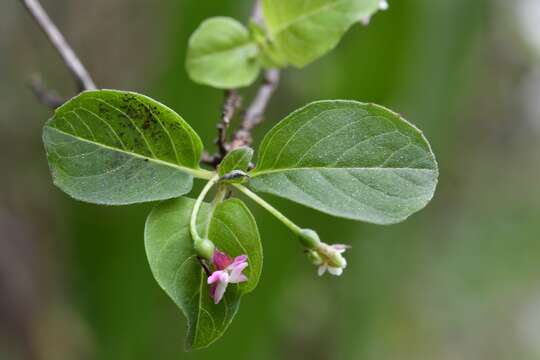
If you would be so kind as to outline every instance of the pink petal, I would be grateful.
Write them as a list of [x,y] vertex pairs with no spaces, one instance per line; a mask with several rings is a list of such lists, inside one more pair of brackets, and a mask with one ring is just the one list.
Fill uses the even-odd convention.
[[212,261],[215,266],[217,270],[223,270],[232,263],[232,259],[226,254],[216,249],[213,254],[213,256]]
[[243,262],[237,264],[233,263],[229,268],[231,273],[230,276],[229,282],[234,283],[238,283],[247,281],[247,277],[243,274],[242,273],[244,269],[248,266],[248,262]]
[[247,276],[243,274],[239,274],[239,275],[235,277],[235,281],[232,281],[232,277],[231,275],[231,279],[230,283],[240,283],[248,281],[248,277]]
[[208,277],[207,282],[208,284],[212,284],[218,282],[224,281],[228,281],[229,276],[227,272],[225,271],[215,271]]
[[225,271],[216,271],[210,275],[207,280],[208,284],[210,284],[210,295],[214,300],[215,304],[219,303],[223,297],[229,282],[229,274]]
[[247,262],[248,258],[248,256],[246,255],[242,255],[238,256],[234,259],[233,264],[238,263],[240,263]]
[[342,244],[335,244],[330,246],[339,253],[343,253],[344,252],[348,249],[350,248],[350,246]]
[[228,281],[222,281],[218,282],[212,294],[211,295],[214,300],[214,303],[217,304],[221,301],[228,285]]

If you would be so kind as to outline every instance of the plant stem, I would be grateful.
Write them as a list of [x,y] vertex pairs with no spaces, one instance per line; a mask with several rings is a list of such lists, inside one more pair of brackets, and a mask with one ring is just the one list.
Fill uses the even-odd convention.
[[210,180],[214,177],[215,173],[216,172],[209,171],[205,169],[200,168],[198,169],[189,169],[184,171],[188,172],[193,176],[200,179],[206,180]]
[[38,0],[22,0],[22,2],[28,11],[44,32],[50,42],[57,51],[77,83],[80,91],[87,90],[92,90],[96,89],[96,85],[90,76],[88,72],[73,50],[69,45],[62,34],[57,27],[52,21]]
[[252,130],[264,120],[264,114],[272,97],[278,86],[280,78],[280,71],[277,69],[270,69],[264,72],[264,80],[251,104],[246,111],[244,118],[239,130],[234,135],[230,147],[232,149],[251,144],[252,142]]
[[[219,186],[218,184],[218,189],[216,194],[211,204],[211,207],[209,211],[208,218],[211,219],[216,208],[219,203],[223,202],[227,192],[227,188],[224,184],[220,184]],[[205,238],[207,238],[209,233],[210,221],[208,221],[206,226],[205,229],[205,235],[204,233]]]
[[253,192],[247,188],[243,186],[238,184],[233,184],[234,187],[257,203],[273,215],[292,231],[294,234],[299,235],[302,231],[302,229],[290,220],[278,210],[268,203],[263,199]]
[[213,250],[213,244],[209,240],[201,238],[197,230],[197,220],[200,209],[203,202],[206,196],[211,189],[219,180],[219,176],[216,175],[210,179],[201,192],[195,203],[191,216],[190,223],[190,231],[192,238],[194,242],[194,247],[197,253],[201,256],[207,259],[211,258]]

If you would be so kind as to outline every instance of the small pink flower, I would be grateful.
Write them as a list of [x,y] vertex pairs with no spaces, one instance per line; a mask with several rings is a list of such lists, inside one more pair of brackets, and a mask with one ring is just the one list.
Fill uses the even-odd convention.
[[235,284],[247,281],[249,279],[243,274],[243,270],[248,266],[248,259],[247,255],[242,255],[237,257],[233,260],[226,254],[216,249],[213,255],[212,262],[216,270],[209,276],[207,281],[210,286],[210,294],[216,305],[220,302],[223,297],[229,283]]

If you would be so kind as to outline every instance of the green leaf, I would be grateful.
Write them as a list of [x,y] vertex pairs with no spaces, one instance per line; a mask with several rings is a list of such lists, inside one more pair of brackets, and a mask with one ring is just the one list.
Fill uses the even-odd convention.
[[192,80],[198,83],[226,89],[248,86],[254,82],[260,70],[259,49],[256,43],[251,39],[249,31],[240,23],[232,18],[222,17],[216,17],[205,20],[192,35],[189,41],[187,60],[187,70]]
[[209,177],[208,172],[199,168],[202,146],[201,140],[189,125],[175,112],[163,105],[145,96],[128,92],[103,90],[85,92],[72,99],[56,110],[55,114],[44,126],[43,139],[54,183],[72,197],[83,201],[100,204],[119,205],[166,199],[180,196],[191,190],[194,176],[205,178]]
[[220,164],[218,168],[218,173],[221,177],[229,173],[234,170],[240,170],[246,172],[252,159],[253,155],[253,149],[246,147],[242,147],[235,149],[228,154],[227,155]]
[[[241,296],[253,290],[257,285],[262,268],[262,250],[257,226],[253,217],[245,205],[238,199],[227,200],[216,207],[209,225],[209,237],[219,249],[233,256],[247,253],[249,265],[244,272],[250,280],[239,285],[229,285],[222,301],[218,305],[214,304],[210,296],[206,273],[202,268],[193,249],[193,245],[189,230],[189,222],[195,201],[186,197],[163,202],[152,211],[147,220],[145,230],[145,243],[148,260],[154,276],[161,287],[181,309],[188,321],[188,331],[186,343],[188,349],[197,349],[206,347],[221,337],[230,324],[238,309]],[[199,230],[202,234],[211,205],[203,204],[198,220]]]
[[270,41],[267,36],[266,31],[262,26],[255,21],[251,20],[249,24],[249,28],[251,35],[253,39],[258,45],[261,51],[260,61],[263,68],[267,69],[276,68],[281,68],[287,66],[287,61],[284,56],[284,55],[279,52],[274,42]]
[[380,106],[350,101],[321,101],[312,103],[290,115],[273,128],[265,137],[260,149],[257,166],[251,174],[250,185],[254,190],[278,195],[332,215],[379,224],[397,223],[423,208],[431,199],[436,188],[438,173],[437,163],[428,143],[420,131],[398,115]]
[[304,66],[325,54],[337,45],[344,33],[354,24],[377,11],[380,0],[263,0],[263,8],[265,20],[272,40],[276,43],[277,47],[285,56],[290,63],[298,67]]

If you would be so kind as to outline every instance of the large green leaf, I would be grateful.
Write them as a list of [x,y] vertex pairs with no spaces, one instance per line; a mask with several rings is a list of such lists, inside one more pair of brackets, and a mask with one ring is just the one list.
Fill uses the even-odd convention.
[[261,146],[256,169],[251,174],[250,185],[254,190],[271,193],[300,203],[332,215],[380,224],[389,224],[399,222],[421,209],[430,201],[436,188],[438,173],[437,163],[428,143],[420,131],[398,115],[380,106],[350,101],[322,101],[312,103],[288,116],[266,135]]
[[379,0],[263,0],[264,17],[271,37],[279,49],[290,63],[296,66],[301,67],[313,61],[326,53],[336,46],[345,32],[355,23],[368,16],[372,15],[378,8]]
[[250,85],[256,78],[260,70],[259,49],[256,43],[252,40],[248,30],[240,23],[232,18],[222,17],[214,17],[203,22],[190,38],[188,47],[187,64],[187,70],[193,81],[218,88],[236,88]]
[[[147,220],[145,230],[145,244],[150,267],[158,283],[180,308],[187,318],[188,322],[187,348],[204,348],[221,337],[231,322],[238,309],[241,296],[253,290],[257,285],[262,267],[262,250],[258,231],[254,218],[243,203],[236,199],[226,201],[217,206],[210,221],[209,237],[219,249],[233,256],[247,253],[249,265],[244,272],[248,277],[248,281],[239,285],[229,285],[222,302],[214,304],[210,296],[206,273],[202,268],[193,249],[193,245],[189,230],[189,222],[195,200],[184,198],[164,201],[152,211]],[[198,218],[200,231],[202,234],[210,206],[204,203]]]
[[145,96],[129,92],[102,90],[85,92],[72,99],[56,110],[55,114],[46,124],[43,131],[43,138],[54,183],[69,195],[80,200],[98,204],[119,205],[172,198],[188,193],[192,189],[193,176],[207,178],[209,173],[199,168],[202,145],[200,138],[180,116],[165,106]]

